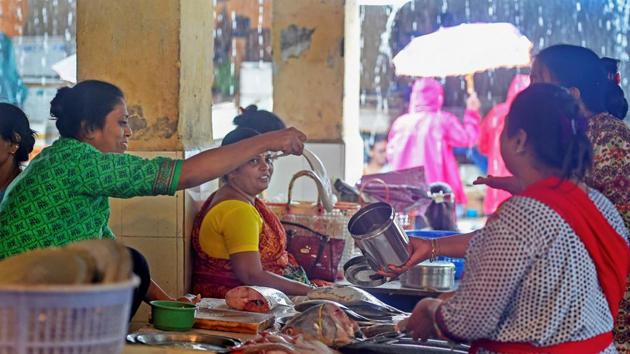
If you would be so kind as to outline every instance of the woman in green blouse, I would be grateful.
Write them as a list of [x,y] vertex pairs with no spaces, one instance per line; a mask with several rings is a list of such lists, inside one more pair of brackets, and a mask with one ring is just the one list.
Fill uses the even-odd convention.
[[[280,151],[292,154],[301,154],[306,136],[294,127],[258,136],[229,146],[208,150],[186,160],[175,160],[161,157],[146,159],[124,153],[132,132],[128,124],[128,113],[123,93],[117,86],[101,81],[90,80],[81,82],[72,88],[61,88],[51,103],[51,114],[55,119],[61,137],[32,160],[27,168],[7,187],[4,198],[0,204],[0,259],[36,248],[59,246],[86,239],[115,237],[107,224],[110,213],[108,197],[125,198],[154,195],[174,195],[175,191],[198,185],[224,175],[258,155],[267,151]],[[171,299],[155,283],[147,281],[148,292],[138,295],[148,300],[159,299]],[[134,253],[134,261],[142,264],[141,256]]]

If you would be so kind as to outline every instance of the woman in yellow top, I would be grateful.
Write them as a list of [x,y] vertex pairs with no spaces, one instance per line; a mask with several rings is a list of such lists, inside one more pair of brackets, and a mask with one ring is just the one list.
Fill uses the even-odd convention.
[[[291,295],[305,295],[311,288],[310,283],[304,271],[286,250],[286,235],[280,220],[256,196],[268,188],[273,171],[273,157],[269,152],[257,156],[226,175],[222,179],[223,185],[208,198],[194,222],[192,234],[192,242],[194,250],[193,281],[193,291],[205,297],[223,298],[228,290],[239,285],[256,285],[274,288]],[[248,128],[237,128],[223,138],[222,147],[260,134],[255,130]]]

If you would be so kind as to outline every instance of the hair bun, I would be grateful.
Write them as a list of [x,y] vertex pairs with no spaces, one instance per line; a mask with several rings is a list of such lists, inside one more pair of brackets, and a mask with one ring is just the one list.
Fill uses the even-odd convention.
[[50,111],[50,115],[58,119],[63,119],[64,114],[64,110],[63,108],[65,99],[69,95],[71,91],[71,87],[63,87],[58,89],[56,95],[50,103],[51,106]]
[[258,109],[257,105],[253,104],[252,104],[250,105],[249,105],[245,108],[243,113],[253,112],[258,111]]
[[233,119],[233,124],[237,126],[238,127],[243,127],[241,126],[246,125],[245,120],[253,118],[252,114],[259,111],[257,105],[253,104],[243,108],[239,108],[241,112],[240,114]]

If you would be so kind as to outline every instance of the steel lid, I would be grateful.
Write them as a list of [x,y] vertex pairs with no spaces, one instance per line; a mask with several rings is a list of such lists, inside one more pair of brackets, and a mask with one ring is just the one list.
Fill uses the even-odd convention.
[[351,259],[344,265],[344,276],[349,282],[355,285],[362,286],[375,287],[383,284],[387,282],[386,278],[376,273],[370,266],[364,256],[359,256]]

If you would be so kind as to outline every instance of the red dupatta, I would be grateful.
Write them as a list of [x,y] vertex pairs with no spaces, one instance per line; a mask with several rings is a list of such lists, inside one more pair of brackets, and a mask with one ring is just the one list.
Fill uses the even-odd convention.
[[[234,273],[229,259],[222,259],[211,257],[203,251],[199,242],[201,225],[204,218],[211,209],[214,193],[206,201],[195,218],[191,235],[193,250],[193,268],[192,281],[193,293],[200,294],[204,297],[224,298],[227,291],[243,284]],[[263,270],[282,275],[287,265],[297,265],[295,259],[286,252],[287,239],[285,231],[278,217],[260,200],[256,198],[255,207],[263,220],[263,226],[259,238],[259,249]]]
[[[582,189],[572,182],[552,177],[537,182],[531,185],[520,195],[534,199],[543,203],[559,214],[576,233],[586,248],[595,265],[600,286],[607,300],[613,320],[617,313],[626,288],[626,278],[630,270],[630,250],[627,243],[619,233],[610,225],[605,217]],[[474,353],[481,348],[500,353],[549,353],[554,354],[585,353],[599,353],[612,344],[612,331],[585,340],[570,342],[544,347],[537,347],[528,343],[509,343],[486,340],[476,340],[473,344],[469,352]]]

